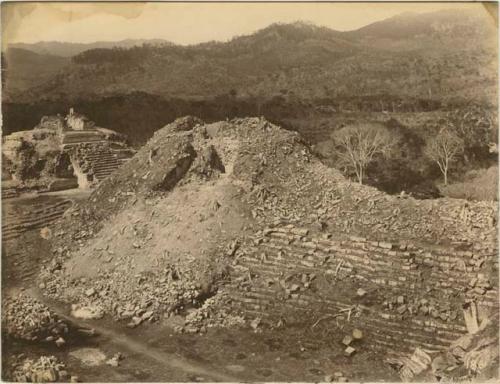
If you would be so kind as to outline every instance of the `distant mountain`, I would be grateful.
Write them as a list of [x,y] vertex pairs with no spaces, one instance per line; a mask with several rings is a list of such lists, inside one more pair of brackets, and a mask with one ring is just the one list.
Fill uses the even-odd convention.
[[48,54],[39,54],[29,50],[18,48],[10,48],[4,53],[2,53],[2,83],[8,84],[6,91],[17,91],[22,92],[23,90],[32,88],[44,83],[71,62],[69,58]]
[[140,92],[164,97],[193,98],[201,99],[218,95],[244,96],[257,98],[278,96],[290,99],[309,99],[387,95],[403,98],[443,99],[455,98],[468,99],[496,99],[497,75],[496,34],[491,22],[486,15],[462,11],[440,11],[427,14],[402,14],[351,32],[341,32],[305,23],[275,24],[247,36],[237,37],[228,42],[212,42],[189,46],[179,46],[170,44],[142,45],[129,43],[133,47],[95,48],[86,50],[72,57],[70,63],[42,84],[38,83],[19,92],[6,92],[10,100],[66,99],[86,99],[98,96],[111,96]]
[[26,43],[19,43],[9,44],[9,48],[18,48],[28,50],[40,54],[44,54],[55,55],[65,57],[71,57],[89,49],[104,48],[111,48],[115,47],[128,48],[145,44],[160,46],[165,45],[171,45],[172,43],[166,40],[160,39],[128,39],[114,42],[110,41],[87,43],[73,43],[53,41],[48,42]]
[[482,11],[444,10],[435,12],[422,14],[410,12],[403,13],[381,21],[373,23],[354,31],[346,32],[347,36],[366,43],[376,43],[378,47],[390,48],[397,44],[399,49],[409,49],[426,48],[434,41],[453,45],[457,43],[461,44],[465,40],[475,44],[475,38],[489,40],[496,35],[494,24],[498,22]]

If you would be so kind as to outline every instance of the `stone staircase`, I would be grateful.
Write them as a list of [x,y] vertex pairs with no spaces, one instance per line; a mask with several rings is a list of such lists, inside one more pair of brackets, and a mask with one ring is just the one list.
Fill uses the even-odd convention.
[[88,155],[85,159],[92,164],[92,169],[94,170],[94,174],[98,181],[102,181],[109,176],[121,165],[129,159],[127,158],[120,157],[120,154],[114,151],[111,150],[107,151],[101,151]]
[[65,146],[65,150],[69,152],[72,159],[73,166],[77,172],[83,175],[88,180],[90,185],[94,185],[102,181],[111,175],[114,171],[128,160],[132,154],[131,150],[123,148],[116,149],[111,147],[109,143],[90,143],[88,142],[69,145]]
[[2,185],[1,192],[1,196],[2,200],[10,198],[14,198],[18,196],[19,194],[18,190],[14,187],[3,187]]
[[50,204],[44,203],[40,203],[22,208],[17,207],[10,209],[4,207],[3,211],[2,228],[2,241],[12,240],[17,238],[26,231],[40,229],[51,224],[61,217],[68,208],[73,204],[71,200],[67,199],[60,199],[60,200]]
[[[338,234],[311,234],[305,229],[290,226],[274,228],[256,234],[251,243],[242,245],[234,265],[236,277],[227,288],[235,310],[242,312],[250,319],[259,317],[273,325],[282,320],[304,322],[308,327],[320,320],[318,324],[331,324],[340,321],[346,327],[359,327],[365,333],[367,342],[374,348],[386,352],[411,352],[417,347],[432,351],[444,350],[453,341],[466,332],[461,306],[466,298],[474,298],[481,308],[498,308],[498,292],[497,279],[492,283],[497,285],[477,296],[469,285],[483,270],[483,266],[488,264],[491,271],[498,267],[496,250],[486,247],[472,246],[465,250],[460,247],[441,247],[404,243],[394,244]],[[401,296],[405,302],[388,307],[387,302]],[[361,297],[356,291],[360,288],[367,293]]]
[[77,130],[73,131],[64,131],[62,134],[62,142],[63,148],[70,145],[75,144],[85,143],[106,142],[104,135],[100,132],[96,130]]

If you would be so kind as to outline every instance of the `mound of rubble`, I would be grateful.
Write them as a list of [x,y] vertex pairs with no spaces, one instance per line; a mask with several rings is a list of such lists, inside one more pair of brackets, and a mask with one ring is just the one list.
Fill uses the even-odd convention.
[[5,375],[6,379],[13,382],[20,382],[24,383],[28,382],[35,383],[60,382],[78,382],[78,378],[75,376],[70,376],[66,369],[65,364],[60,362],[55,356],[42,356],[35,360],[21,356],[14,356]]
[[402,381],[450,382],[481,381],[487,380],[498,375],[499,354],[498,319],[498,312],[493,317],[484,319],[478,327],[465,335],[452,342],[449,348],[436,355],[427,353],[418,347],[411,355],[387,359],[388,363],[399,371]]
[[63,336],[69,332],[68,326],[63,320],[58,318],[49,308],[35,299],[28,295],[22,293],[13,297],[5,297],[3,301],[2,328],[7,335],[17,339],[29,341],[43,341],[52,342],[57,345],[64,344]]
[[[262,119],[250,118],[207,124],[193,117],[184,117],[164,127],[125,165],[98,186],[86,201],[69,210],[53,231],[54,262],[42,272],[46,295],[69,303],[92,307],[133,327],[175,313],[186,316],[185,332],[192,332],[214,326],[248,325],[277,327],[296,322],[315,330],[342,323],[338,343],[342,345],[343,333],[362,329],[364,343],[385,352],[411,350],[418,346],[442,351],[466,331],[462,309],[465,300],[477,302],[480,311],[487,312],[498,308],[497,206],[493,203],[445,199],[425,201],[387,195],[374,189],[349,182],[336,170],[325,166],[313,155],[297,133],[284,130]],[[355,352],[355,347],[348,345],[350,356]]]

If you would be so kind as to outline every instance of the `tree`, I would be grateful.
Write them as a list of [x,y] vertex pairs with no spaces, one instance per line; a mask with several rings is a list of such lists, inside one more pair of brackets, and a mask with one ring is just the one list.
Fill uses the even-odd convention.
[[458,154],[462,153],[464,149],[464,142],[459,136],[447,129],[443,129],[433,138],[428,140],[424,149],[425,155],[431,160],[437,163],[444,177],[444,184],[447,185],[448,181],[448,173],[451,163],[455,161]]
[[473,104],[468,106],[456,109],[449,112],[446,116],[445,123],[450,130],[463,140],[464,146],[463,154],[466,162],[470,161],[471,159],[489,157],[489,151],[488,151],[490,143],[497,142],[498,124],[496,120],[496,110],[490,107],[477,104]]
[[380,124],[368,123],[361,123],[363,124],[349,125],[344,127],[333,133],[332,137],[334,144],[334,151],[343,166],[349,168],[353,169],[357,177],[359,184],[363,183],[366,167],[378,156],[388,157],[398,141],[397,136],[390,131],[384,126]]

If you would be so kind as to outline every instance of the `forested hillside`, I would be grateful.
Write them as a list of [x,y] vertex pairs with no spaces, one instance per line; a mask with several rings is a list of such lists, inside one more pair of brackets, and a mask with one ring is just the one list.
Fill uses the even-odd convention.
[[350,32],[340,32],[304,23],[272,25],[249,36],[238,37],[226,43],[207,43],[191,46],[145,44],[140,46],[90,49],[73,56],[71,65],[40,86],[16,89],[10,87],[10,71],[7,72],[7,98],[18,100],[73,98],[130,93],[138,91],[168,97],[202,98],[225,94],[257,97],[279,95],[289,95],[303,99],[360,96],[386,94],[395,96],[434,99],[462,98],[483,100],[494,95],[496,70],[495,37],[491,21],[484,16],[459,12],[446,11],[423,15],[405,14]]
[[[60,43],[40,43],[32,48],[43,54],[10,48],[5,56],[3,104],[4,133],[32,128],[43,115],[64,113],[73,105],[101,125],[126,134],[133,145],[140,146],[158,129],[180,116],[195,115],[207,121],[216,121],[232,117],[261,116],[288,129],[300,131],[327,163],[334,165],[331,134],[346,125],[362,121],[380,122],[402,137],[401,147],[408,150],[387,162],[380,159],[373,164],[367,182],[391,192],[409,190],[429,180],[439,180],[439,169],[423,155],[423,146],[446,125],[452,126],[467,144],[464,154],[452,169],[451,178],[461,180],[462,175],[475,168],[487,168],[497,162],[496,154],[488,152],[489,144],[497,140],[497,44],[496,21],[486,14],[452,10],[421,14],[406,13],[367,26],[355,31],[342,32],[305,23],[275,24],[247,36],[236,37],[227,42],[210,42],[189,46],[181,46],[155,41],[118,43],[112,48],[97,46],[81,52],[82,45],[73,46]],[[70,58],[60,56],[72,51],[79,52]],[[432,181],[424,189],[435,188]]]

